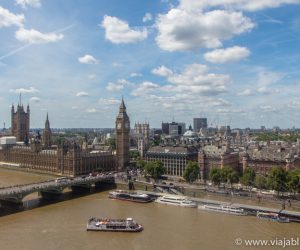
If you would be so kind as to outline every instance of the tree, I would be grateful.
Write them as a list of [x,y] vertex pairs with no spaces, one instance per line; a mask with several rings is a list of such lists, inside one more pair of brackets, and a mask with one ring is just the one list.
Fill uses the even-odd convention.
[[138,161],[137,159],[136,165],[138,168],[143,169],[145,168],[146,162],[143,160],[139,159]]
[[232,185],[233,183],[237,183],[239,181],[239,177],[237,172],[232,168],[232,167],[226,166],[222,169],[220,169],[220,182],[230,183]]
[[221,169],[215,168],[213,168],[210,170],[209,177],[213,184],[218,185],[220,184],[221,180]]
[[130,157],[134,159],[140,158],[139,157],[140,155],[138,151],[130,151]]
[[286,190],[287,174],[287,173],[283,168],[279,167],[276,167],[272,168],[267,178],[267,184],[269,188],[277,191],[277,195],[279,196],[279,192],[281,191],[282,192]]
[[188,182],[191,183],[193,182],[198,178],[199,174],[199,167],[197,162],[191,162],[191,161],[186,165],[185,170],[183,174],[183,178]]
[[231,186],[231,188],[233,183],[237,183],[239,182],[239,178],[238,173],[234,170],[227,175],[227,180],[230,184]]
[[116,149],[116,139],[114,138],[109,138],[107,141],[107,145],[109,145],[113,151],[114,150]]
[[228,182],[228,176],[234,171],[231,167],[225,166],[225,167],[221,169],[221,182],[225,182],[224,183]]
[[247,186],[251,186],[254,185],[256,175],[254,169],[250,168],[247,168],[244,172],[242,178],[241,176],[240,181],[243,185]]
[[256,175],[255,180],[255,185],[257,188],[262,189],[266,188],[267,182],[266,176],[265,178],[263,175]]
[[156,180],[162,176],[165,172],[165,167],[164,167],[162,162],[158,161],[154,161],[156,162],[150,162],[145,165],[145,172],[150,175],[150,176]]
[[288,173],[287,180],[287,184],[288,190],[294,193],[294,194],[298,192],[300,192],[300,171],[294,170],[295,171],[291,171]]

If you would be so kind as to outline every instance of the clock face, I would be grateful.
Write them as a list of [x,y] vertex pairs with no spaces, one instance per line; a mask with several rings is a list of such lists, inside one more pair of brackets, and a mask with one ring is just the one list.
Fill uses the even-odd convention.
[[117,129],[121,129],[121,123],[118,123],[117,125]]

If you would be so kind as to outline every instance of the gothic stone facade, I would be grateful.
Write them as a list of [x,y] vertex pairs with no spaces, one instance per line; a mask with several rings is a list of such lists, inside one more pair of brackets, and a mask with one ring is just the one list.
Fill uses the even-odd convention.
[[11,112],[11,127],[12,135],[16,137],[17,141],[24,141],[29,139],[30,118],[30,113],[29,104],[27,107],[27,112],[24,111],[24,108],[22,104],[18,104],[16,112],[15,113],[14,105],[12,105]]
[[52,133],[50,127],[50,123],[48,117],[48,112],[47,115],[46,119],[45,126],[43,133],[43,142],[44,146],[48,148],[51,147],[52,143]]
[[22,168],[26,168],[55,174],[74,176],[88,173],[96,171],[100,169],[103,171],[108,171],[115,170],[115,156],[110,152],[91,151],[83,150],[76,144],[70,145],[65,145],[61,146],[56,149],[47,150],[43,150],[39,142],[33,140],[30,146],[6,146],[0,149],[0,161],[17,165]]
[[116,149],[117,167],[119,171],[123,170],[129,165],[130,161],[129,147],[130,141],[130,121],[128,116],[126,112],[126,106],[125,106],[123,98],[119,109],[119,113],[116,119]]

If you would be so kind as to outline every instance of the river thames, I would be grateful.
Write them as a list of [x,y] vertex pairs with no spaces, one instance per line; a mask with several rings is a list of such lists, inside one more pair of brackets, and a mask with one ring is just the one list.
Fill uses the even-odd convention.
[[[251,239],[260,239],[264,240],[298,238],[300,231],[300,224],[292,223],[275,223],[248,216],[234,216],[212,213],[196,209],[176,207],[154,203],[140,204],[108,199],[108,192],[105,191],[36,208],[0,217],[0,236],[1,250],[16,249],[68,249],[122,249],[126,250],[137,249],[217,249],[284,249],[280,246],[247,247],[242,243],[241,247],[235,244],[236,239],[246,240]],[[136,233],[86,232],[86,221],[91,217],[100,217],[121,218],[132,217],[144,226],[143,232]],[[11,171],[0,169],[0,187],[17,184],[34,182],[53,178],[48,176]],[[37,199],[37,193],[26,197],[26,200]],[[299,249],[298,245],[289,249]]]

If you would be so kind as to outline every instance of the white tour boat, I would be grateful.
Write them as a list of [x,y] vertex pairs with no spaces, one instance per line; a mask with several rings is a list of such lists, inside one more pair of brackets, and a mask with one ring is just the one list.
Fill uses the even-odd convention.
[[190,200],[186,197],[182,196],[174,196],[166,195],[161,197],[157,199],[156,198],[156,202],[163,204],[167,204],[172,205],[186,207],[195,208],[197,207],[197,203]]
[[244,209],[230,205],[216,205],[210,204],[212,205],[205,204],[207,205],[202,205],[197,208],[204,210],[217,212],[230,214],[233,215],[247,215],[247,214],[244,210]]

